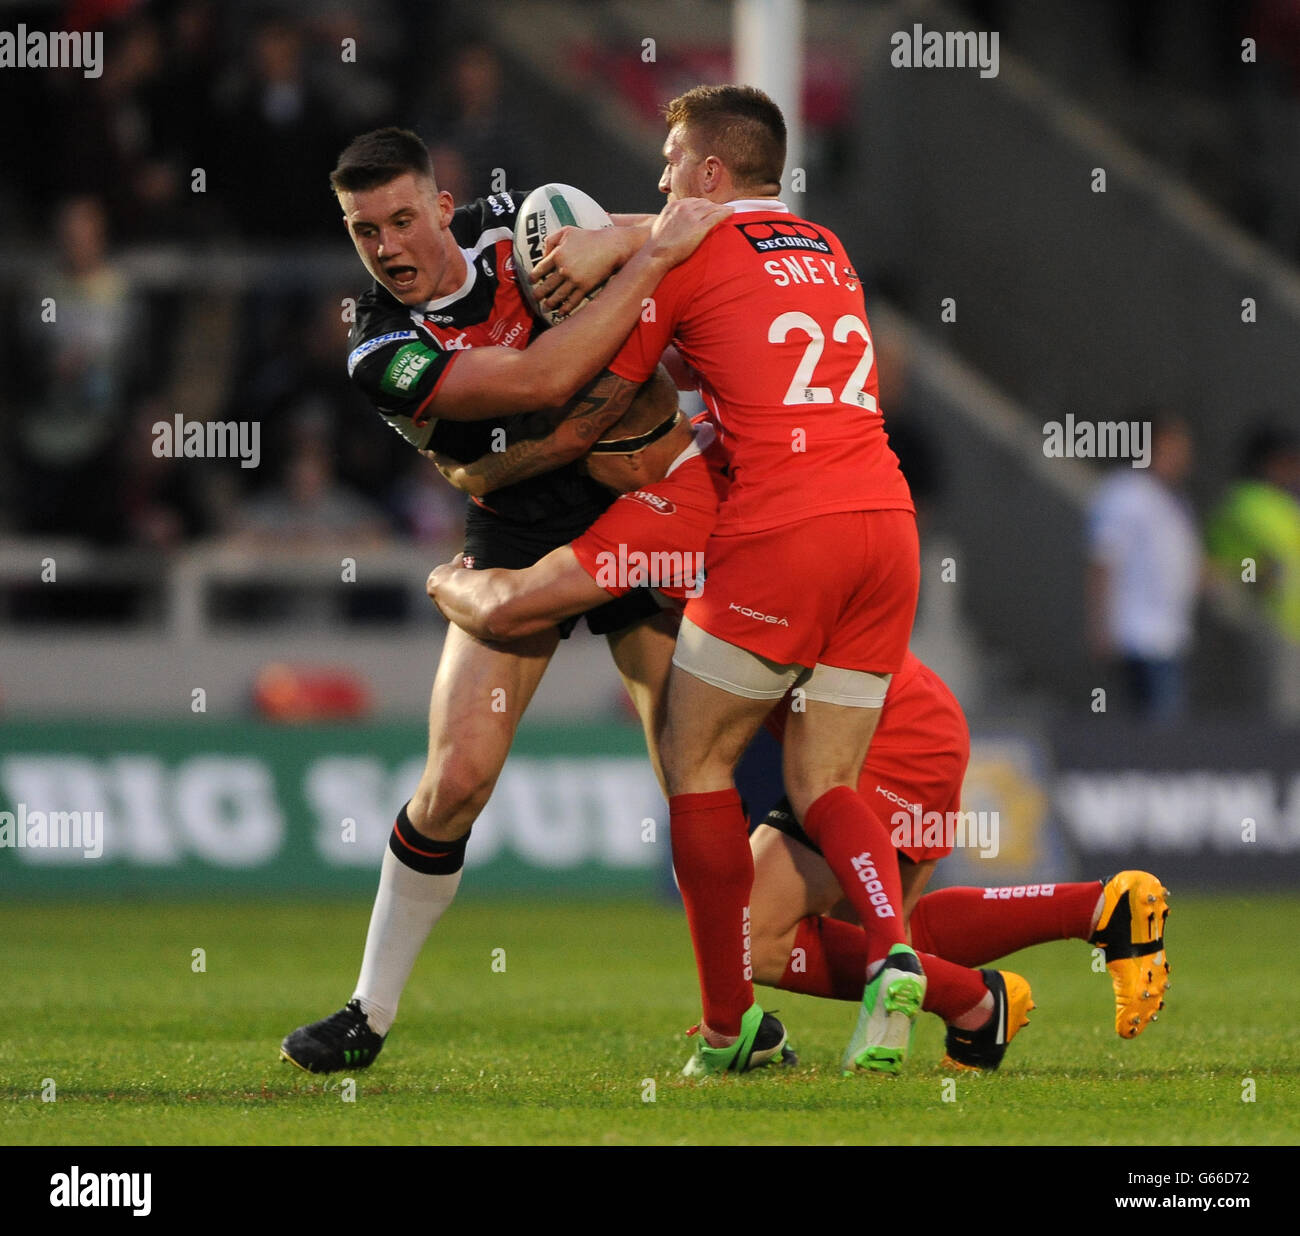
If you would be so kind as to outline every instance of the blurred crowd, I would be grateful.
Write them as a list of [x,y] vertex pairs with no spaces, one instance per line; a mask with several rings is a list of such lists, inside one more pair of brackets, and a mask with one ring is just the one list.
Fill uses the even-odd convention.
[[[1300,0],[1090,0],[1061,15],[1057,7],[1016,0],[958,0],[974,21],[1001,32],[1003,51],[1020,52],[1156,160],[1187,180],[1197,192],[1280,252],[1300,261]],[[1083,22],[1089,27],[1085,51],[1068,36]]]
[[[430,466],[372,415],[346,377],[347,301],[366,286],[351,256],[326,179],[340,149],[355,134],[390,122],[414,126],[430,146],[439,183],[462,202],[502,187],[532,187],[536,141],[500,58],[462,18],[471,7],[406,0],[324,0],[309,5],[247,0],[72,0],[6,6],[6,28],[103,30],[103,74],[89,78],[77,69],[0,73],[3,115],[34,120],[0,127],[0,227],[8,242],[0,286],[0,446],[0,534],[69,536],[99,545],[168,550],[214,536],[261,548],[400,540],[454,550],[464,504]],[[1239,475],[1211,512],[1193,513],[1186,494],[1196,450],[1186,423],[1158,410],[1151,468],[1120,468],[1101,484],[1089,515],[1088,628],[1093,657],[1116,668],[1131,708],[1154,718],[1183,712],[1196,606],[1216,581],[1247,589],[1273,628],[1300,645],[1300,443],[1271,422],[1243,432]],[[1255,32],[1262,68],[1253,97],[1260,124],[1273,128],[1266,200],[1274,212],[1254,222],[1283,249],[1300,245],[1300,0],[1243,0],[1224,10],[1227,33]],[[889,427],[925,522],[943,487],[945,462],[904,377],[881,355]],[[245,470],[237,460],[177,459],[154,452],[154,427],[175,417],[259,423],[261,466]],[[142,257],[160,249],[184,255],[187,271],[243,253],[255,256],[253,278],[190,286],[140,276]],[[810,124],[833,171],[838,138],[851,118],[851,84],[827,73],[811,84]],[[575,45],[574,72],[605,73],[633,106],[651,107],[639,57]],[[1122,6],[1137,61],[1151,40],[1146,6]],[[703,46],[665,65],[686,82],[721,52]],[[1015,24],[1011,4],[972,0],[967,10],[993,24]],[[326,280],[292,260],[305,252],[328,256]],[[1236,71],[1221,65],[1217,89]]]
[[1262,417],[1243,436],[1236,475],[1203,520],[1195,514],[1187,493],[1196,461],[1194,438],[1187,423],[1171,411],[1141,410],[1135,419],[1152,425],[1150,466],[1142,470],[1120,463],[1098,484],[1088,512],[1087,627],[1090,652],[1096,663],[1117,673],[1122,707],[1132,715],[1166,724],[1186,717],[1189,704],[1188,665],[1197,638],[1199,605],[1212,593],[1237,610],[1254,611],[1267,637],[1300,649],[1300,435]]
[[[0,281],[0,319],[12,324],[0,345],[0,533],[65,535],[102,544],[164,548],[216,534],[298,544],[341,533],[446,544],[458,536],[463,504],[427,463],[375,420],[346,381],[346,303],[367,285],[363,274],[326,286],[278,260],[312,248],[337,259],[347,244],[327,178],[341,148],[355,134],[386,123],[414,124],[432,149],[438,181],[461,201],[488,193],[499,168],[510,187],[528,187],[526,119],[511,115],[499,58],[441,6],[417,0],[325,0],[310,5],[231,0],[77,0],[6,7],[6,28],[104,30],[102,74],[91,78],[76,69],[0,73],[0,104],[6,117],[40,117],[40,123],[6,124],[0,132],[0,223],[13,246],[44,257]],[[260,421],[263,466],[246,470],[229,460],[179,460],[154,454],[152,426],[179,413],[189,420]],[[161,249],[183,253],[191,269],[210,255],[252,251],[260,262],[253,286],[186,289],[133,277],[125,256]]]

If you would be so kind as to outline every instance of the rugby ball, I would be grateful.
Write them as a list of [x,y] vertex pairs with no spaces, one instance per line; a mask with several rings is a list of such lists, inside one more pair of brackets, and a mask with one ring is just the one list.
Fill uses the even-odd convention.
[[[600,205],[586,193],[566,184],[551,183],[539,186],[526,196],[517,214],[514,237],[514,251],[517,281],[526,301],[534,314],[555,326],[569,314],[541,309],[532,294],[531,277],[533,269],[544,257],[547,237],[565,226],[598,229],[614,226],[610,217]],[[592,299],[594,292],[568,312],[576,312]]]

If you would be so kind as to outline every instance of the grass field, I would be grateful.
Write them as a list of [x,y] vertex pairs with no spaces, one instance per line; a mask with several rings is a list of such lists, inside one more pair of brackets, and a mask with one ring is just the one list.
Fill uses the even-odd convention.
[[[283,1033],[339,1007],[352,990],[369,904],[259,906],[250,903],[25,905],[0,908],[5,947],[0,953],[0,1143],[13,1145],[412,1144],[961,1144],[1210,1145],[1293,1144],[1300,1140],[1300,1050],[1294,948],[1300,929],[1300,899],[1176,897],[1168,937],[1174,985],[1162,1020],[1132,1043],[1114,1036],[1109,978],[1091,971],[1088,946],[1068,941],[1030,950],[1003,964],[1031,979],[1038,1007],[996,1076],[958,1077],[945,1102],[941,1025],[924,1017],[910,1074],[898,1080],[840,1077],[835,1066],[855,1017],[854,1006],[760,991],[765,1006],[779,1008],[802,1058],[800,1068],[694,1085],[676,1079],[690,1046],[682,1034],[697,1008],[688,936],[679,911],[638,904],[459,903],[436,933],[414,974],[398,1023],[377,1065],[355,1073],[355,1101],[338,1078],[314,1078],[276,1060]],[[207,970],[195,973],[192,950],[202,948]],[[41,1101],[45,1079],[54,1079],[54,1102]]]

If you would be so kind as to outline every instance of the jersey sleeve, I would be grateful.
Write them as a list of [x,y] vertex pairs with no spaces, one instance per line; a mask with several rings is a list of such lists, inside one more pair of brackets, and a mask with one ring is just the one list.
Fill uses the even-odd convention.
[[638,512],[629,509],[620,497],[586,532],[572,542],[570,546],[583,570],[602,588],[615,598],[625,595],[630,589],[623,574],[618,571],[619,545],[624,545],[624,562],[628,545],[644,539],[644,529],[639,527],[641,520]]
[[441,380],[457,354],[439,347],[428,333],[419,330],[406,313],[381,305],[371,292],[358,303],[358,315],[351,334],[347,368],[350,379],[363,392],[373,407],[399,432],[421,450],[426,444],[433,425],[429,410]]
[[459,244],[470,246],[486,232],[503,227],[513,230],[518,210],[527,194],[516,191],[494,193],[486,197],[479,198],[456,209],[451,229]]
[[685,595],[697,595],[702,584],[703,552],[716,517],[717,497],[704,461],[697,458],[686,475],[669,479],[649,489],[622,494],[571,547],[580,565],[600,587],[616,598],[637,587],[649,586],[679,600]]
[[673,337],[677,324],[686,313],[693,300],[693,293],[701,278],[706,242],[689,259],[669,271],[660,282],[651,297],[647,309],[654,312],[643,312],[636,326],[607,368],[619,377],[639,383],[645,381],[654,370]]

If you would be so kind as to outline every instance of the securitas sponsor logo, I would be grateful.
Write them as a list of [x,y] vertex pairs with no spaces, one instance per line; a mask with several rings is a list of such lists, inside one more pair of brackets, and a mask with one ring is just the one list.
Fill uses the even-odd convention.
[[830,245],[819,230],[806,223],[766,222],[751,222],[740,225],[739,231],[757,252],[763,253],[781,250],[810,250],[828,254],[832,252]]
[[621,495],[622,499],[637,501],[649,507],[657,513],[668,515],[673,514],[676,509],[675,504],[670,500],[651,492],[639,490]]
[[350,377],[359,362],[375,351],[393,342],[405,340],[413,340],[419,338],[417,332],[411,330],[392,332],[376,337],[360,345],[349,354],[347,366]]

